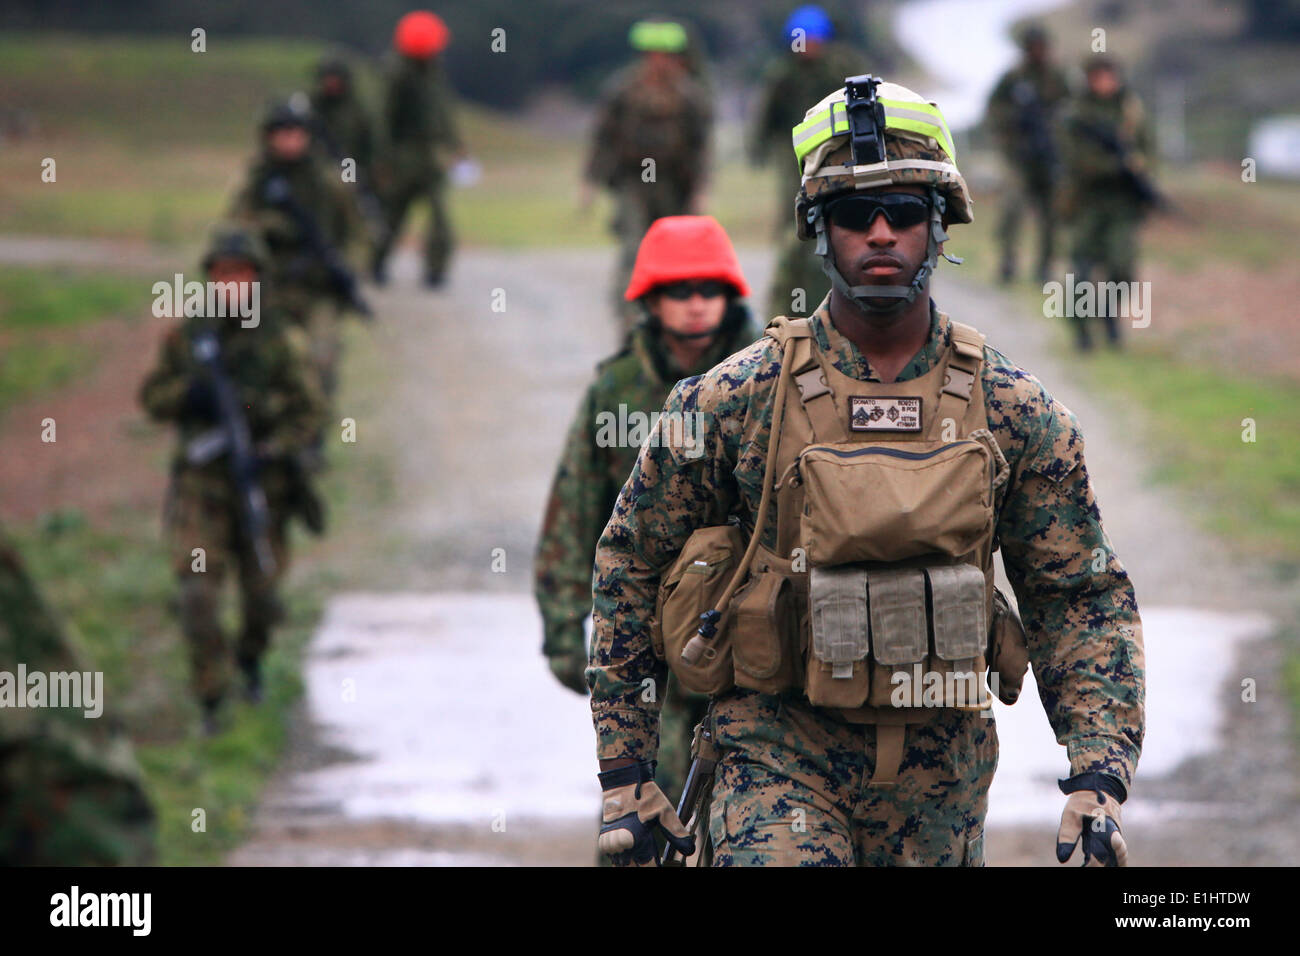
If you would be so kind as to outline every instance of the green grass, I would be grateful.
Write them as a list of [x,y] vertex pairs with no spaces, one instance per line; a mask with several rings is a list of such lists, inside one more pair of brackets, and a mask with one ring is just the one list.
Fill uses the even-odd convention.
[[4,344],[0,356],[0,412],[17,403],[50,392],[71,382],[92,365],[93,357],[88,350],[71,343],[51,343],[35,341],[13,341]]
[[42,329],[71,326],[114,316],[129,315],[151,301],[150,284],[143,280],[110,273],[76,273],[65,269],[0,267],[0,315],[5,329]]
[[[1122,354],[1100,354],[1087,363],[1087,375],[1101,389],[1135,403],[1151,421],[1150,438],[1158,454],[1158,479],[1183,485],[1202,500],[1206,522],[1212,530],[1258,556],[1274,560],[1292,576],[1300,571],[1300,421],[1294,411],[1300,404],[1300,384],[1254,381],[1225,377],[1219,370],[1181,364],[1151,349],[1132,347]],[[1245,419],[1255,422],[1255,441],[1243,441]]]
[[107,318],[133,315],[151,302],[147,283],[106,273],[76,273],[61,269],[0,267],[0,371],[0,410],[21,401],[54,391],[77,379],[91,368],[95,358],[92,348],[65,335],[47,336],[48,330],[67,330]]

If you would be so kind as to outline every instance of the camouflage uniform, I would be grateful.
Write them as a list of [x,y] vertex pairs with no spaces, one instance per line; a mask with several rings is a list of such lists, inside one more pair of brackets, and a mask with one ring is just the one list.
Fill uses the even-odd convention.
[[[1127,282],[1136,280],[1137,235],[1145,210],[1136,192],[1124,176],[1121,157],[1084,132],[1084,126],[1101,129],[1127,147],[1133,161],[1146,170],[1152,161],[1152,136],[1141,103],[1133,93],[1123,88],[1115,97],[1103,98],[1087,92],[1073,100],[1065,117],[1063,137],[1066,160],[1068,209],[1072,234],[1071,257],[1076,282],[1094,278],[1094,270],[1100,268],[1102,281]],[[1116,316],[1103,315],[1110,341],[1118,343],[1121,330]],[[1086,318],[1075,318],[1080,345],[1086,347],[1091,343]]]
[[[707,93],[685,68],[666,81],[649,79],[647,62],[642,60],[612,78],[600,106],[584,177],[587,181],[606,186],[613,194],[615,212],[611,227],[619,242],[619,254],[612,291],[614,311],[630,323],[637,313],[622,297],[635,261],[637,248],[649,225],[661,217],[688,213],[692,198],[701,191],[708,175],[708,141],[713,114]],[[654,160],[654,181],[644,181],[646,159]]]
[[[706,370],[737,349],[752,342],[758,333],[744,309],[733,306],[724,320],[723,332],[695,370],[678,368],[657,334],[644,324],[633,329],[623,350],[600,364],[572,423],[549,496],[535,562],[535,592],[544,621],[543,653],[552,658],[587,658],[583,622],[592,610],[592,566],[597,544],[619,492],[637,459],[638,445],[601,447],[597,442],[597,415],[606,411],[617,417],[622,405],[629,415],[637,411],[648,416],[658,412],[677,379]],[[663,729],[656,778],[662,790],[676,801],[688,768],[691,737],[708,699],[683,692],[670,680],[661,715]]]
[[430,216],[424,251],[425,280],[436,284],[443,279],[454,243],[451,221],[446,208],[446,171],[438,150],[458,152],[463,148],[453,112],[451,93],[440,62],[400,57],[388,76],[385,106],[387,137],[381,159],[379,185],[388,216],[389,231],[385,242],[375,253],[374,268],[377,275],[382,274],[385,260],[400,231],[411,204],[422,197],[429,200]]
[[[994,722],[976,713],[936,708],[927,722],[907,725],[898,783],[887,791],[868,785],[876,763],[875,727],[842,722],[835,711],[812,707],[801,693],[767,695],[737,688],[720,697],[715,707],[718,741],[724,749],[709,816],[716,863],[981,864],[986,796],[998,755]],[[1143,740],[1143,661],[1134,591],[1105,534],[1083,459],[1083,439],[1075,419],[1035,378],[986,345],[981,380],[989,425],[1012,470],[996,512],[996,532],[1029,637],[1031,663],[1052,728],[1067,750],[1071,772],[1102,771],[1130,783]],[[736,516],[750,528],[760,495],[780,354],[769,338],[735,354],[703,376],[677,384],[664,411],[705,415],[704,457],[686,458],[662,441],[644,446],[598,545],[595,570],[594,635],[590,679],[599,758],[653,758],[656,749],[655,704],[640,699],[643,679],[664,680],[667,667],[654,656],[649,631],[659,580],[695,529]],[[860,381],[876,380],[862,353],[832,326],[825,301],[811,319],[815,343],[841,372]],[[947,317],[932,307],[931,338],[897,378],[915,379],[936,365],[951,339]],[[775,548],[777,521],[767,521],[763,545]]]
[[[773,64],[765,80],[762,97],[751,132],[750,148],[752,160],[764,164],[774,155],[777,163],[777,233],[781,248],[769,293],[769,314],[809,315],[829,288],[829,281],[822,269],[821,261],[808,246],[791,235],[788,224],[795,197],[800,191],[801,179],[798,164],[790,161],[791,129],[804,119],[804,104],[819,101],[831,90],[843,85],[845,77],[865,72],[864,63],[849,50],[834,44],[825,44],[814,55],[789,53]],[[792,310],[793,289],[803,289],[805,307],[799,311]]]
[[[129,742],[107,715],[87,719],[83,710],[51,707],[5,709],[0,720],[0,865],[80,866],[85,865],[144,865],[153,861],[156,822]],[[18,664],[24,664],[28,672],[87,672],[88,666],[27,575],[18,552],[0,530],[0,669],[16,679]]]
[[283,315],[303,328],[310,343],[311,359],[325,394],[333,394],[341,351],[340,306],[327,271],[289,214],[269,203],[264,192],[269,178],[283,176],[294,198],[314,221],[324,240],[342,254],[356,233],[356,211],[338,178],[311,153],[292,163],[281,162],[264,153],[252,165],[245,184],[232,201],[228,217],[256,228],[269,250],[272,263],[268,280],[276,289],[277,303]]
[[[350,71],[342,63],[326,63],[320,73],[340,76],[344,81],[341,94],[329,95],[317,87],[311,97],[311,109],[319,130],[323,130],[325,139],[336,148],[339,156],[355,159],[359,173],[369,175],[374,160],[374,139],[371,119],[352,85]],[[329,159],[337,165],[338,159],[323,141]]]
[[987,117],[1006,168],[1002,213],[996,230],[1002,249],[1001,274],[1005,281],[1014,277],[1016,252],[1022,222],[1027,209],[1038,219],[1039,235],[1037,274],[1044,279],[1050,269],[1055,243],[1055,198],[1060,172],[1060,154],[1056,143],[1058,114],[1069,92],[1064,72],[1055,65],[1023,62],[1001,76],[990,96],[987,109]]
[[[164,336],[157,365],[143,383],[139,400],[152,418],[177,424],[179,437],[165,519],[175,571],[179,579],[182,626],[190,647],[194,688],[199,700],[213,707],[228,691],[230,654],[218,612],[226,572],[237,571],[244,623],[235,645],[235,657],[244,668],[254,667],[268,645],[271,629],[284,616],[275,589],[288,564],[286,534],[289,517],[304,510],[312,493],[294,459],[310,446],[326,422],[326,402],[311,368],[301,331],[271,316],[255,328],[243,329],[232,318],[219,328],[223,365],[245,406],[251,437],[263,461],[258,479],[267,499],[270,518],[269,537],[275,563],[274,575],[262,575],[241,527],[238,502],[226,455],[199,467],[185,462],[184,448],[189,441],[213,426],[210,417],[192,406],[189,389],[202,374],[190,346],[201,319],[190,319]],[[194,548],[204,548],[206,570],[194,570]]]

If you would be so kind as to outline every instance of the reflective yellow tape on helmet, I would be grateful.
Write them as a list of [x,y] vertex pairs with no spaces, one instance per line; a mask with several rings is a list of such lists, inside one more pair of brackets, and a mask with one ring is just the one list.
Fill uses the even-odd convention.
[[685,51],[688,45],[688,38],[685,30],[681,24],[669,21],[647,21],[643,20],[633,24],[629,32],[629,42],[632,48],[644,52],[660,52],[679,53]]
[[847,134],[850,130],[846,104],[842,101],[831,102],[827,109],[823,110],[799,124],[792,129],[792,138],[797,161],[801,166],[804,157],[810,152],[832,137]]
[[941,113],[938,108],[927,103],[886,99],[882,97],[879,101],[885,106],[886,122],[886,129],[903,129],[933,138],[955,162],[956,158],[951,136]]

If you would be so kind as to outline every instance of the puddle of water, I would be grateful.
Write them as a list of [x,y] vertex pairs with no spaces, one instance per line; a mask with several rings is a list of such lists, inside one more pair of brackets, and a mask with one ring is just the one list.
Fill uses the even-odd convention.
[[[1265,635],[1270,622],[1262,615],[1243,615],[1176,607],[1143,607],[1141,611],[1147,672],[1146,733],[1134,792],[1124,809],[1126,819],[1154,822],[1212,812],[1212,808],[1175,801],[1146,801],[1142,798],[1141,779],[1167,774],[1185,759],[1210,750],[1218,741],[1225,716],[1217,705],[1219,691],[1231,677],[1234,652],[1239,642]],[[1069,772],[1064,748],[1057,744],[1039,700],[1036,685],[1029,674],[1021,698],[1013,708],[995,704],[1000,748],[999,766],[990,793],[989,827],[1035,824],[1055,825],[1059,820],[1062,797],[1054,783]]]
[[1000,75],[1015,62],[1019,54],[1009,34],[1010,26],[1021,17],[1041,13],[1064,4],[1065,0],[915,0],[900,6],[893,25],[895,35],[911,56],[936,79],[935,86],[919,92],[940,104],[949,127],[955,131],[975,125],[982,117],[988,96]]
[[421,822],[481,824],[486,830],[522,819],[593,819],[599,805],[594,739],[587,700],[561,687],[552,677],[540,652],[540,620],[531,598],[523,595],[353,595],[332,599],[306,665],[306,683],[311,717],[322,729],[323,743],[353,752],[359,759],[309,772],[294,784],[305,802],[333,801],[351,819],[407,819]]

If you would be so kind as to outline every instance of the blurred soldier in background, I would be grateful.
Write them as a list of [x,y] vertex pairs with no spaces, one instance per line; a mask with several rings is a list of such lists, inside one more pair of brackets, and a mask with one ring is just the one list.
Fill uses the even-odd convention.
[[230,685],[230,654],[219,616],[223,582],[228,571],[237,571],[244,619],[234,652],[250,701],[261,699],[260,663],[273,627],[284,615],[275,588],[288,563],[286,536],[288,519],[296,513],[314,532],[324,528],[320,505],[300,463],[325,423],[326,403],[310,364],[302,331],[281,317],[269,301],[268,254],[256,233],[233,223],[218,228],[202,263],[209,282],[225,283],[231,297],[253,282],[263,281],[260,322],[246,328],[233,307],[227,317],[191,316],[169,331],[163,341],[157,365],[144,381],[139,399],[151,418],[176,424],[179,439],[165,515],[174,569],[179,578],[182,627],[189,644],[194,689],[203,709],[205,732],[217,731],[217,713]]
[[276,290],[278,307],[293,321],[304,328],[309,339],[312,359],[326,394],[333,394],[341,349],[340,306],[347,305],[366,311],[342,254],[356,231],[356,210],[343,190],[341,178],[334,168],[323,168],[312,150],[311,117],[306,103],[296,99],[272,104],[262,123],[262,149],[230,208],[229,217],[255,228],[269,251],[269,280]]
[[386,261],[412,203],[426,197],[431,207],[424,251],[424,282],[431,287],[442,286],[453,245],[453,231],[446,207],[446,159],[440,152],[450,151],[456,160],[465,159],[465,151],[454,119],[450,89],[439,56],[450,41],[450,31],[439,17],[429,11],[415,11],[400,18],[395,31],[394,44],[398,57],[388,76],[384,109],[387,139],[382,158],[380,187],[388,219],[388,233],[372,259],[372,275],[377,283],[386,282]]
[[355,199],[361,216],[364,220],[374,248],[383,243],[387,233],[387,219],[374,188],[373,168],[374,154],[373,122],[353,84],[351,67],[340,56],[324,59],[317,67],[315,85],[310,99],[314,141],[321,148],[327,170],[344,172],[343,165],[351,160],[352,167],[341,178]]
[[372,123],[354,87],[351,70],[347,62],[340,58],[327,58],[319,64],[316,71],[316,83],[310,98],[312,115],[316,122],[315,129],[330,158],[337,162],[345,157],[355,159],[358,172],[370,174],[374,150]]
[[[17,707],[0,688],[3,717],[0,721],[0,866],[146,865],[154,859],[155,821],[129,741],[108,716],[87,717],[88,707],[49,706]],[[20,663],[28,676],[41,672],[52,684],[52,675],[77,673],[83,677],[90,671],[78,648],[41,597],[11,542],[0,528],[0,673],[15,681]],[[10,684],[10,693],[26,693],[28,688]]]
[[768,71],[760,104],[751,132],[750,155],[755,164],[765,164],[774,157],[777,164],[778,203],[777,234],[782,246],[769,294],[767,315],[805,316],[812,313],[829,288],[829,281],[822,269],[820,259],[789,233],[788,217],[801,185],[798,165],[789,161],[791,130],[804,119],[804,104],[818,100],[827,91],[843,84],[845,77],[863,73],[863,63],[850,51],[833,43],[835,33],[831,18],[818,6],[808,5],[793,10],[786,22],[782,39],[790,51],[781,55]]
[[1002,76],[991,93],[987,109],[987,120],[1006,165],[1002,214],[997,228],[1002,251],[998,278],[1006,284],[1015,278],[1018,240],[1026,209],[1037,219],[1039,242],[1036,268],[1039,281],[1046,281],[1050,272],[1055,240],[1055,197],[1062,164],[1057,142],[1058,114],[1069,93],[1064,72],[1052,61],[1049,35],[1039,24],[1023,28],[1016,40],[1024,53],[1021,61]]
[[[637,456],[646,428],[634,430],[635,421],[658,414],[677,380],[699,374],[756,339],[759,335],[741,298],[750,293],[729,238],[713,217],[676,216],[657,219],[642,241],[625,298],[643,310],[643,321],[632,329],[622,350],[599,364],[570,427],[566,445],[551,488],[535,562],[535,593],[544,619],[544,650],[556,679],[574,691],[587,695],[587,654],[583,623],[592,609],[592,570],[597,542]],[[702,717],[707,698],[685,693],[670,678],[661,713],[661,744],[656,778],[664,792],[676,799],[686,775],[693,729]],[[630,424],[620,443],[619,421]]]
[[615,211],[612,226],[620,247],[613,288],[614,309],[628,327],[636,321],[636,312],[619,294],[628,281],[641,239],[656,218],[701,212],[708,168],[708,142],[713,114],[706,90],[693,78],[687,59],[690,48],[688,32],[679,22],[645,19],[634,24],[629,33],[630,46],[641,54],[640,59],[611,79],[599,108],[579,201],[583,210],[590,206],[594,186],[608,187],[614,197]]
[[[1148,176],[1153,159],[1153,138],[1143,107],[1137,96],[1124,85],[1117,63],[1103,55],[1090,55],[1085,61],[1086,89],[1070,103],[1063,125],[1067,180],[1063,205],[1071,223],[1071,263],[1077,283],[1093,279],[1099,269],[1101,281],[1126,282],[1136,280],[1137,231],[1146,212],[1161,201]],[[1121,342],[1119,319],[1106,308],[1108,296],[1096,296],[1110,345],[1118,346]],[[1092,345],[1088,316],[1074,317],[1079,350],[1089,350]]]

